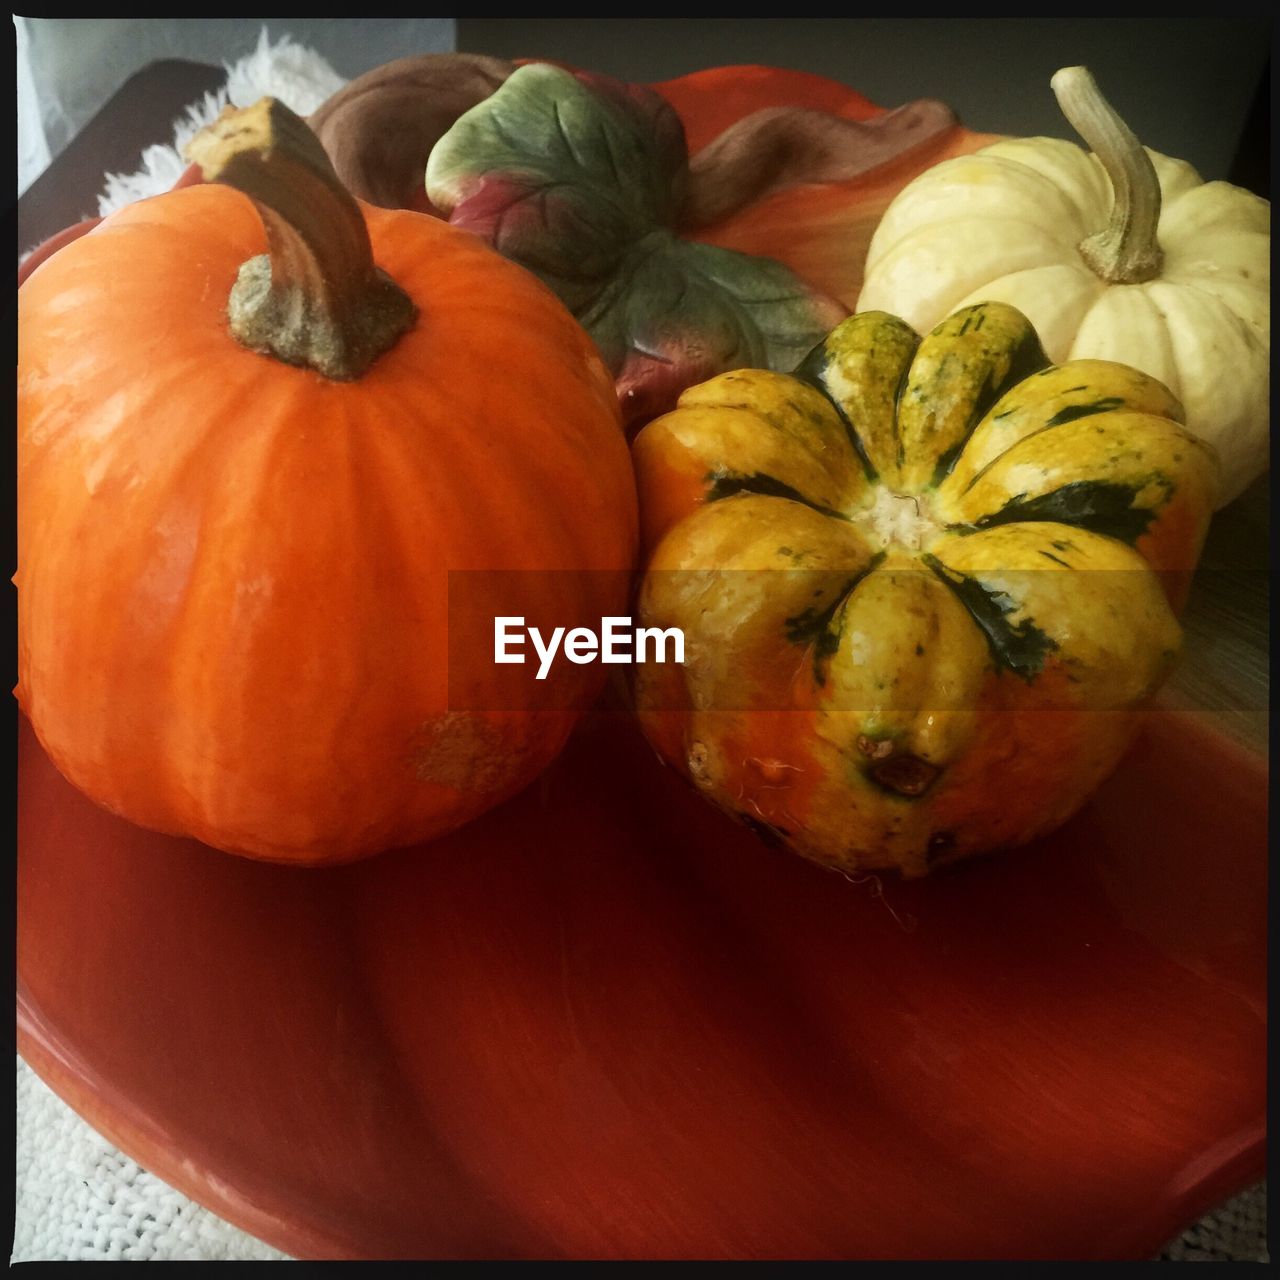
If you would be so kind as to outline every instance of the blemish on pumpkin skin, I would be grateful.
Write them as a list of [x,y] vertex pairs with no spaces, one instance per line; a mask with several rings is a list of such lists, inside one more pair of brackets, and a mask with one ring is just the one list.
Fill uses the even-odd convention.
[[890,739],[874,739],[866,735],[860,735],[857,740],[857,748],[863,755],[875,760],[887,759],[894,751],[894,742]]
[[462,790],[487,792],[504,785],[519,768],[521,756],[494,725],[472,713],[450,712],[424,722],[415,736],[410,756],[410,766],[419,780]]
[[765,759],[750,757],[746,763],[751,764],[768,783],[780,784],[790,781],[788,774],[796,774],[804,772],[796,766],[788,764],[778,759]]
[[941,772],[939,768],[922,759],[906,752],[901,755],[891,756],[868,771],[870,777],[883,789],[911,799],[921,796],[927,791]]

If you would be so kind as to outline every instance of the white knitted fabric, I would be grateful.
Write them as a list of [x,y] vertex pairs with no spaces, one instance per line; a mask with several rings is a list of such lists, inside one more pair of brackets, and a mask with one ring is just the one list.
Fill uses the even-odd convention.
[[144,1170],[97,1133],[54,1095],[25,1063],[17,1059],[17,1091],[15,1236],[11,1256],[12,1262],[46,1260],[280,1260],[288,1256],[223,1221]]
[[1261,1183],[1234,1198],[1190,1228],[1162,1251],[1161,1260],[1174,1261],[1238,1261],[1269,1262],[1267,1235],[1267,1185]]
[[321,55],[284,35],[273,42],[265,26],[260,32],[255,51],[227,67],[227,84],[215,93],[206,93],[200,102],[193,103],[173,126],[173,143],[149,147],[142,153],[140,169],[128,175],[108,174],[98,204],[100,217],[136,200],[170,190],[188,166],[180,152],[199,129],[212,121],[227,104],[246,107],[266,95],[274,96],[299,115],[309,115],[346,82]]

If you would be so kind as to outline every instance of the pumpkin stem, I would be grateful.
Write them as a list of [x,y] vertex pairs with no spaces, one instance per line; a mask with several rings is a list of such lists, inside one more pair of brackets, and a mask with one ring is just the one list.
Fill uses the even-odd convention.
[[368,232],[360,206],[341,184],[321,144],[303,120],[277,100],[268,97],[245,109],[228,108],[188,144],[185,157],[199,166],[206,181],[224,183],[246,194],[254,202],[266,232],[268,251],[243,263],[227,304],[232,335],[243,345],[291,364],[307,366],[336,381],[357,378],[413,324],[417,310],[409,296],[374,263]]
[[1078,247],[1083,259],[1097,275],[1111,283],[1132,284],[1150,280],[1159,273],[1164,258],[1156,236],[1161,207],[1161,189],[1154,167],[1144,147],[1102,94],[1090,72],[1084,67],[1061,68],[1050,81],[1063,114],[1099,159],[1111,182],[1114,200],[1107,228],[1081,241]]

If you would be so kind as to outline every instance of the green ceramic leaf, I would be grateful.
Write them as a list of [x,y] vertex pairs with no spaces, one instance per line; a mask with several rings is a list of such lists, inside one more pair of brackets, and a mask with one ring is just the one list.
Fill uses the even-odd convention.
[[536,63],[517,69],[493,95],[462,115],[433,149],[427,168],[427,197],[455,223],[483,236],[505,255],[531,270],[558,294],[596,341],[615,378],[628,422],[636,423],[670,407],[682,389],[729,369],[750,366],[789,370],[847,313],[839,304],[816,293],[778,262],[683,240],[673,230],[688,180],[688,160],[682,123],[664,99],[647,88]]

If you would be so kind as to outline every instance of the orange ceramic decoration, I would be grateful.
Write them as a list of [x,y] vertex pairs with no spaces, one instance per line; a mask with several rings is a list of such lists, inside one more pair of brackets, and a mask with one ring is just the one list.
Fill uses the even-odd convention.
[[966,129],[944,104],[926,98],[888,111],[842,84],[811,74],[763,66],[718,67],[655,85],[685,122],[693,181],[685,228],[689,237],[739,252],[772,257],[852,310],[857,304],[867,247],[884,210],[907,182],[944,159],[976,151],[999,137]]
[[962,128],[944,103],[920,99],[887,112],[850,89],[819,77],[759,66],[718,68],[648,87],[545,61],[508,62],[463,53],[403,58],[360,76],[324,104],[312,119],[341,177],[356,194],[376,204],[432,209],[481,236],[550,285],[590,333],[614,377],[628,430],[671,408],[681,389],[730,368],[763,367],[786,370],[856,302],[867,245],[879,215],[902,185],[935,162],[992,141]]

